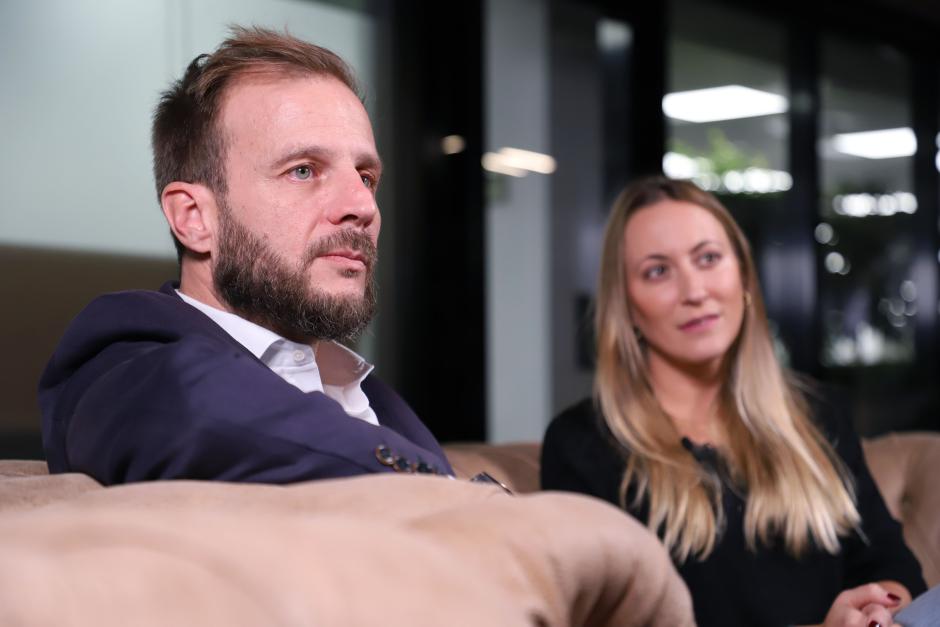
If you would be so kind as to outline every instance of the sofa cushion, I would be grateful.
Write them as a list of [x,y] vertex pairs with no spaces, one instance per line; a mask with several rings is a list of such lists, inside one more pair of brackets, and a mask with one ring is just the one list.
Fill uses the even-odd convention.
[[104,488],[86,484],[82,490],[62,490],[53,484],[69,475],[7,478],[0,482],[48,479],[33,486],[54,496],[7,506],[0,516],[0,624],[41,625],[61,623],[67,617],[73,624],[340,625],[406,624],[411,625],[692,625],[690,597],[661,546],[647,530],[615,508],[585,496],[545,493],[510,498],[497,487],[435,477],[386,475],[278,486],[187,481],[165,481]]
[[[940,584],[940,492],[934,483],[940,461],[940,434],[929,432],[906,432],[888,434],[862,441],[864,453],[874,479],[885,500],[891,514],[902,523],[905,540],[921,564],[924,577],[929,587]],[[445,451],[456,470],[466,476],[485,470],[504,483],[522,493],[538,489],[540,444],[536,443],[493,444],[475,444],[445,445]]]
[[863,441],[864,453],[874,479],[892,515],[902,523],[905,540],[921,564],[924,577],[929,587],[940,584],[940,490],[936,485],[940,460],[940,435],[933,433],[893,433]]

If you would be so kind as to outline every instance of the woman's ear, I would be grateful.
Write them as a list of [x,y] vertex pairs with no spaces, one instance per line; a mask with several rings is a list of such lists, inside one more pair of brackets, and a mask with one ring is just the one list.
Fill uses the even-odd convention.
[[201,184],[175,181],[166,186],[161,195],[162,209],[173,235],[189,250],[199,254],[206,254],[213,251],[216,232],[218,209],[214,193],[206,186]]

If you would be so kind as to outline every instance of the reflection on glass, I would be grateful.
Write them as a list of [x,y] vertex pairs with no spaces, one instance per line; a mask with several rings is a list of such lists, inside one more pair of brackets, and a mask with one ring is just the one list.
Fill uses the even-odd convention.
[[820,221],[815,233],[821,262],[820,297],[823,314],[822,363],[829,368],[911,364],[914,358],[914,318],[917,308],[917,291],[912,277],[912,216],[919,206],[912,190],[912,158],[918,146],[910,124],[906,60],[891,49],[827,38],[823,46],[822,104],[820,145],[821,183]]
[[668,91],[663,100],[663,110],[668,123],[669,147],[663,161],[663,172],[669,176],[693,180],[702,188],[724,195],[760,195],[784,192],[792,187],[792,178],[786,170],[787,111],[789,107],[783,68],[783,32],[776,24],[709,3],[678,0],[674,5],[669,53],[671,61]]
[[674,178],[691,179],[702,188],[715,193],[729,209],[749,239],[758,265],[776,349],[783,362],[790,365],[794,342],[801,339],[792,329],[776,322],[785,319],[792,289],[783,283],[792,280],[788,272],[779,272],[780,260],[792,259],[791,246],[781,241],[781,233],[774,226],[786,212],[785,198],[794,181],[788,170],[789,102],[784,68],[785,34],[781,25],[729,7],[695,0],[677,0],[673,5],[669,54],[669,81],[662,107],[667,120],[668,150],[663,159],[663,173]]

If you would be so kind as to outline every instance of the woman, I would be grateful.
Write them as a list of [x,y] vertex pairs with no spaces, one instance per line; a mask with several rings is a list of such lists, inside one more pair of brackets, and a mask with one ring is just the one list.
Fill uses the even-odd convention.
[[594,402],[585,401],[556,416],[546,433],[542,456],[542,487],[589,493],[625,508],[660,535],[689,587],[699,625],[892,625],[892,614],[925,588],[918,563],[904,544],[897,523],[890,517],[865,465],[857,436],[832,404],[818,399],[812,404],[797,381],[776,360],[752,257],[745,237],[718,199],[689,183],[657,177],[635,182],[617,199],[606,229],[596,308],[597,355]]

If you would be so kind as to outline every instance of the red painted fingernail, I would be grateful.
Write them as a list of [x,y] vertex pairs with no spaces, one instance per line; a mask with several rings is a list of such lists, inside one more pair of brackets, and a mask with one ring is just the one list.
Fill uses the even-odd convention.
[[879,623],[875,621],[871,621],[868,625],[868,627],[881,627],[880,623]]
[[901,601],[901,597],[897,595],[892,593],[888,593],[887,595],[889,599],[895,602],[896,603]]

